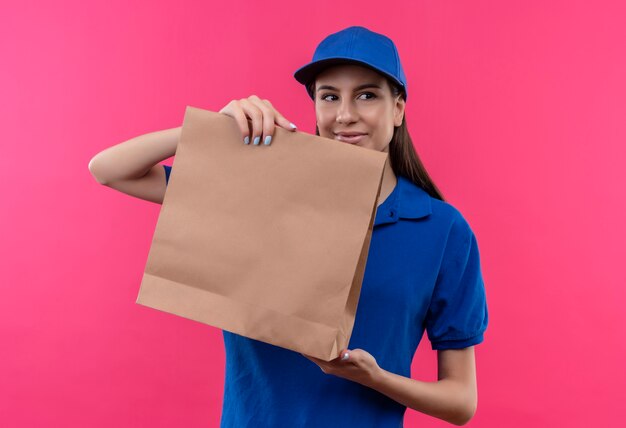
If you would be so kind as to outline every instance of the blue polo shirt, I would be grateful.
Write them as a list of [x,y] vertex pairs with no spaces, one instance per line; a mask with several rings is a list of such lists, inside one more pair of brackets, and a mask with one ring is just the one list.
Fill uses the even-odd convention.
[[[434,198],[407,178],[398,175],[397,186],[377,209],[355,322],[348,349],[360,348],[372,354],[381,368],[409,378],[412,359],[425,330],[433,350],[465,348],[481,343],[488,323],[488,311],[476,237],[461,213],[449,203]],[[304,427],[319,428],[349,426],[364,428],[402,428],[406,407],[373,389],[343,378],[323,373],[319,367],[299,353],[223,330],[226,356],[225,379],[221,428],[239,427]],[[171,167],[164,165],[168,181]]]

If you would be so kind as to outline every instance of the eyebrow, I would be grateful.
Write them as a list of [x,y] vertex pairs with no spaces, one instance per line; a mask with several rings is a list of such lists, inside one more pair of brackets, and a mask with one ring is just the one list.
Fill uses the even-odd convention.
[[[356,87],[354,90],[355,92],[362,89],[369,88],[375,88],[382,89],[381,86],[373,83],[367,83]],[[319,91],[325,89],[334,90],[338,90],[338,89],[332,86],[328,85],[322,85],[316,90]]]

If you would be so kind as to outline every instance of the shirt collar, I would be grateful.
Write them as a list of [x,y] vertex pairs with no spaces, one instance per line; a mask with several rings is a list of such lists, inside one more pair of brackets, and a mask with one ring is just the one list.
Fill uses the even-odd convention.
[[381,224],[392,223],[396,222],[401,218],[406,218],[415,219],[425,217],[432,213],[431,201],[431,197],[426,191],[406,177],[397,175],[397,183],[394,189],[384,202],[377,209],[374,226]]

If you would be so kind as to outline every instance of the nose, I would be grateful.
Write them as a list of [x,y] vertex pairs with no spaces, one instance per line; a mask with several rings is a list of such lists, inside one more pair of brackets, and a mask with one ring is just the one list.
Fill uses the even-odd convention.
[[346,99],[342,100],[338,109],[336,117],[336,122],[344,124],[354,122],[358,119],[358,113],[356,108],[350,99]]

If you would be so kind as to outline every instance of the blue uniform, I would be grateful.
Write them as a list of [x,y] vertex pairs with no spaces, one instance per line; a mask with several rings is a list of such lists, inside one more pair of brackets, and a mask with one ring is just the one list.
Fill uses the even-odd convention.
[[[411,362],[425,330],[434,350],[458,349],[481,343],[488,323],[487,304],[476,237],[461,213],[450,204],[435,198],[403,176],[398,176],[397,186],[377,210],[355,321],[348,349],[360,348],[372,354],[381,368],[409,378]],[[225,383],[221,428],[239,427],[303,427],[320,428],[346,426],[365,428],[402,428],[406,407],[375,390],[346,379],[323,373],[317,365],[299,353],[223,330],[226,355]],[[164,165],[168,181],[171,167]]]

